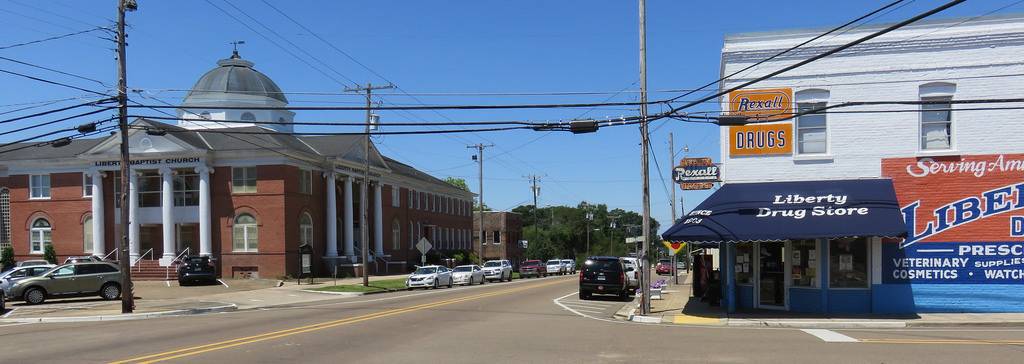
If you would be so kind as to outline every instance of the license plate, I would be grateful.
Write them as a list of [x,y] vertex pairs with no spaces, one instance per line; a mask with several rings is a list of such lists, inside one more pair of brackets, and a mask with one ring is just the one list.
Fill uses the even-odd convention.
[[597,279],[597,280],[602,281],[606,280],[604,279],[606,278],[602,276],[598,276]]

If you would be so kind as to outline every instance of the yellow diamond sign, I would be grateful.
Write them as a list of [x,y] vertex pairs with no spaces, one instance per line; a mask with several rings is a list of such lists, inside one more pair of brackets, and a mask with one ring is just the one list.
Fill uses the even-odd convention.
[[662,241],[663,245],[668,249],[669,253],[669,255],[675,255],[685,247],[685,243],[679,242]]

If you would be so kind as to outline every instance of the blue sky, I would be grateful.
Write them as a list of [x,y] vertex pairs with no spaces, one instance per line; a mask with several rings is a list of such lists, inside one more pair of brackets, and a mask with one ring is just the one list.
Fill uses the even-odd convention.
[[[401,1],[276,1],[272,4],[359,62],[352,61],[258,0],[158,1],[139,0],[140,11],[129,14],[128,87],[144,91],[130,96],[139,102],[156,103],[143,97],[155,97],[176,105],[201,75],[230,54],[232,40],[246,40],[239,52],[288,92],[293,105],[359,105],[361,97],[340,92],[352,82],[382,84],[392,80],[402,90],[381,92],[388,104],[494,104],[629,101],[636,99],[638,59],[637,5],[635,1],[473,1],[451,2]],[[477,170],[466,144],[496,144],[485,151],[485,203],[501,211],[532,202],[526,175],[542,175],[540,205],[574,205],[584,200],[636,211],[641,209],[638,128],[616,127],[585,135],[523,131],[450,135],[376,137],[381,152],[440,177],[464,177],[476,192]],[[660,91],[692,88],[717,79],[723,35],[732,33],[836,26],[890,1],[814,1],[780,0],[773,2],[648,0],[648,83],[652,100],[679,94]],[[0,69],[19,72],[99,91],[108,91],[116,81],[112,44],[94,33],[0,51],[0,55],[84,76],[98,82],[61,75],[0,60]],[[4,30],[0,46],[111,24],[117,1],[54,1],[1,0],[0,17]],[[691,156],[718,157],[717,127],[662,120],[653,125],[652,150],[661,168],[651,162],[652,215],[666,227],[670,219],[668,188],[679,188],[671,184],[667,135],[674,132],[677,150],[688,144]],[[634,115],[638,112],[621,106],[596,109],[380,112],[383,121],[510,120],[564,120],[576,118]],[[0,113],[31,105],[13,105],[89,95],[0,73]],[[1013,2],[992,0],[968,2],[938,17],[978,15]],[[363,121],[362,112],[297,112],[296,121]],[[916,0],[874,22],[898,21],[945,2]],[[563,96],[479,95],[483,93],[523,93],[585,91],[597,94]],[[0,136],[4,142],[75,124],[68,123]],[[708,192],[686,192],[686,208],[694,207]],[[75,103],[71,100],[42,107],[34,111]],[[11,128],[48,120],[43,119],[5,126]],[[1001,12],[1024,11],[1019,3]],[[300,127],[298,131],[316,131],[324,128]],[[700,110],[718,109],[715,104]]]

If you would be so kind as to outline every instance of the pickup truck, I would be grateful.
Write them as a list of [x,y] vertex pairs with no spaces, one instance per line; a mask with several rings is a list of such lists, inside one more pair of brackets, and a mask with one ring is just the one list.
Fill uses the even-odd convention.
[[529,277],[546,277],[547,274],[546,265],[542,262],[538,260],[527,260],[522,263],[519,268],[520,272],[520,276],[524,278]]

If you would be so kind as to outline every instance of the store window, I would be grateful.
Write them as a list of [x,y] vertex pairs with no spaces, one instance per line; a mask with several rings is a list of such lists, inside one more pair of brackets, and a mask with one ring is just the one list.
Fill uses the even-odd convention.
[[936,102],[927,104],[921,105],[920,127],[921,133],[921,150],[946,150],[952,148],[952,120],[951,118],[952,96],[941,96],[939,97],[923,97],[922,101]]
[[30,235],[30,252],[34,254],[42,254],[47,246],[52,244],[52,226],[45,218],[38,218],[32,224]]
[[861,237],[859,238],[848,238],[830,239],[829,244],[829,288],[868,288],[869,283],[868,276],[868,238]]
[[817,271],[818,267],[818,254],[816,248],[816,241],[812,239],[806,239],[802,240],[793,240],[791,252],[792,256],[792,273],[791,271],[792,286],[797,287],[810,287],[814,288],[818,287]]
[[252,216],[248,214],[241,214],[235,218],[233,228],[233,245],[232,247],[234,252],[258,252],[258,229],[256,219]]
[[[799,116],[796,121],[796,125],[798,142],[798,154],[825,154],[828,152],[827,143],[827,125],[826,114],[822,112],[817,112]],[[800,113],[818,109],[825,107],[827,103],[821,102],[819,103],[798,103],[798,109]]]
[[35,199],[46,199],[50,198],[50,175],[46,174],[44,175],[30,175],[30,198]]
[[735,275],[737,284],[753,284],[752,280],[754,268],[753,261],[753,244],[748,243],[744,244],[737,244],[735,247],[736,252],[735,261]]
[[312,246],[313,238],[313,224],[311,216],[308,212],[304,212],[301,216],[299,221],[300,241],[300,245],[308,245]]
[[88,254],[93,254],[93,220],[91,216],[85,218],[83,222],[83,253]]
[[236,167],[232,169],[232,193],[253,193],[257,192],[257,167]]

